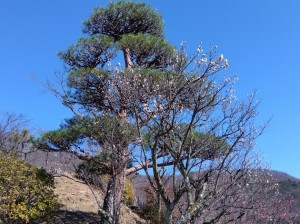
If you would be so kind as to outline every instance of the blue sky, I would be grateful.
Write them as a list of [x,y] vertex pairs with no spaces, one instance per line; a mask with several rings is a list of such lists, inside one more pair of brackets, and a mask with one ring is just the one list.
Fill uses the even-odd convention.
[[[167,39],[173,44],[178,46],[182,41],[186,41],[189,51],[194,51],[201,41],[205,46],[218,45],[218,53],[223,53],[229,60],[231,65],[227,72],[238,75],[239,79],[236,85],[238,99],[243,99],[247,94],[259,89],[259,97],[262,101],[259,111],[261,116],[256,120],[258,124],[272,117],[271,122],[264,135],[258,140],[257,148],[262,150],[266,161],[270,162],[273,169],[283,171],[300,178],[300,129],[300,12],[300,0],[254,0],[250,1],[232,0],[221,1],[217,0],[203,0],[175,1],[150,1],[144,1],[149,3],[163,15]],[[93,8],[106,5],[109,1],[105,0],[53,0],[49,1],[27,0],[0,1],[0,60],[1,64],[0,77],[0,112],[11,112],[24,114],[30,121],[31,127],[43,130],[50,130],[58,127],[61,121],[72,114],[53,96],[47,92],[43,88],[35,79],[42,80],[53,79],[55,71],[63,70],[63,65],[57,56],[58,51],[63,50],[81,36],[82,22],[88,18]]]

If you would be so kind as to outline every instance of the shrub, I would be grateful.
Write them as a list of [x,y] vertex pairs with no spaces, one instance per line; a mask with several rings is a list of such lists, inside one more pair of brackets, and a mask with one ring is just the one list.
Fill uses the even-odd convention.
[[30,166],[19,160],[9,157],[0,157],[0,223],[31,223],[38,220],[39,218],[47,216],[57,209],[58,205],[55,199],[55,196],[53,192],[54,180],[52,176],[46,173],[46,171]]
[[147,202],[146,204],[140,205],[141,210],[139,212],[140,217],[148,221],[147,222],[147,223],[156,224],[160,224],[164,223],[164,219],[163,221],[164,215],[162,211],[160,213],[158,210],[157,204],[156,204],[152,202]]
[[146,200],[145,202],[139,204],[140,209],[138,214],[139,214],[141,218],[147,220],[147,223],[156,224],[160,224],[164,223],[164,217],[165,207],[163,203],[163,202],[157,200],[160,200],[156,197],[156,193],[152,191],[154,190],[148,185],[146,185],[142,187]]
[[135,197],[134,188],[132,182],[129,178],[126,178],[125,184],[124,195],[123,194],[124,203],[128,206],[133,206],[135,201]]

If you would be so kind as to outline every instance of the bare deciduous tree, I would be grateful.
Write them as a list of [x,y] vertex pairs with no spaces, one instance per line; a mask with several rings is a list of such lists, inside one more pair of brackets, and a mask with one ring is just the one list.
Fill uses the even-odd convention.
[[0,124],[0,154],[7,156],[15,156],[19,158],[24,158],[24,156],[32,150],[32,141],[33,137],[30,133],[26,128],[27,122],[22,115],[17,115],[8,113],[4,113],[2,117]]

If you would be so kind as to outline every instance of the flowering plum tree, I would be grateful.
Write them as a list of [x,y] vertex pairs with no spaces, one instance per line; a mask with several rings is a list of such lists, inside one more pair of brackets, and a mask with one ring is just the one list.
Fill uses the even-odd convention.
[[[165,223],[172,223],[176,217],[177,223],[194,223],[199,220],[204,223],[213,223],[246,219],[256,204],[257,195],[261,192],[255,187],[259,180],[255,175],[259,167],[252,152],[255,140],[262,132],[265,127],[255,128],[254,120],[258,103],[253,94],[244,102],[239,102],[233,94],[235,78],[226,77],[224,72],[228,66],[228,60],[215,52],[215,47],[205,54],[200,46],[192,57],[188,57],[183,46],[177,50],[164,39],[161,16],[147,4],[122,1],[116,1],[103,8],[97,8],[84,24],[84,31],[87,35],[59,55],[66,64],[67,74],[66,80],[62,75],[60,89],[50,87],[66,106],[70,108],[75,116],[64,123],[58,130],[47,132],[39,139],[38,146],[43,149],[68,151],[76,154],[85,159],[92,160],[97,156],[96,162],[110,177],[103,204],[99,211],[101,215],[101,223],[119,223],[120,209],[123,197],[125,177],[140,170],[144,170],[152,187],[166,207]],[[180,216],[173,217],[174,209],[180,209]],[[120,55],[124,57],[124,63],[119,65]],[[172,190],[172,194],[167,194],[167,188]]]

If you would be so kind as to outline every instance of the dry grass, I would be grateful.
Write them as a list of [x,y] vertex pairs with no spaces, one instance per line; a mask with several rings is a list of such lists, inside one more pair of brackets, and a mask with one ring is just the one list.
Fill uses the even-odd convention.
[[[50,224],[66,224],[77,223],[86,224],[99,223],[99,217],[97,214],[98,207],[96,197],[101,206],[103,200],[103,196],[102,192],[97,189],[92,189],[86,184],[81,180],[77,179],[73,174],[68,173],[64,175],[59,177],[55,177],[55,193],[58,197],[58,202],[62,205],[61,209],[57,212],[52,220],[43,222],[43,224],[49,223]],[[133,224],[146,223],[144,220],[140,219],[138,215],[133,212],[127,207],[124,205],[121,209],[121,224]]]

